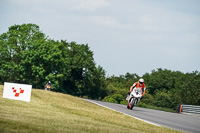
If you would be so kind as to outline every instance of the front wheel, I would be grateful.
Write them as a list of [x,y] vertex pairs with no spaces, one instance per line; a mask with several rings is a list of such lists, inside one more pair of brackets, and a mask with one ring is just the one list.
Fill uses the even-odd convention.
[[129,105],[127,105],[127,108],[130,109]]
[[127,102],[128,102],[127,108],[132,110],[133,106],[134,108],[135,102],[135,98],[131,97]]
[[132,98],[131,103],[130,102],[131,108],[129,109],[133,110],[132,109],[135,105],[135,98]]

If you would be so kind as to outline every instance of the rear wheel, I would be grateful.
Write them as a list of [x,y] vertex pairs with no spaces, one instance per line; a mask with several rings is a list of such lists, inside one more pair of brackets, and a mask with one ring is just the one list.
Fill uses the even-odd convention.
[[133,107],[134,107],[135,103],[135,98],[131,98],[129,104],[130,102],[131,108],[130,106],[131,111]]

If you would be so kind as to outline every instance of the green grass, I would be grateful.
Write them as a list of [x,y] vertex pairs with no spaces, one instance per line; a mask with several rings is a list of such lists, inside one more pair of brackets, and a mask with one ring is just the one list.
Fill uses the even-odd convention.
[[[159,107],[151,105],[146,104],[142,102],[142,99],[139,103],[139,104],[136,105],[136,107],[140,107],[145,108],[157,110],[169,112],[171,112],[175,113],[176,111],[172,109],[168,108]],[[124,100],[124,101],[119,104],[127,105],[127,101]]]
[[22,132],[26,133],[33,132],[43,132],[56,133],[60,132],[71,133],[108,133],[126,133],[130,132],[145,133],[154,132],[161,133],[167,133],[171,132],[176,133],[181,132],[175,130],[164,127],[160,127],[149,124],[127,116],[118,112],[113,111],[99,106],[91,103],[87,101],[69,95],[58,93],[41,90],[36,89],[32,89],[31,101],[27,102],[2,98],[3,94],[3,86],[0,86],[0,93],[1,97],[0,102],[0,133],[9,132]]
[[175,113],[176,111],[172,109],[168,108],[159,107],[145,104],[145,103],[140,102],[138,105],[135,106],[145,108],[151,109],[164,111],[168,112],[172,112]]

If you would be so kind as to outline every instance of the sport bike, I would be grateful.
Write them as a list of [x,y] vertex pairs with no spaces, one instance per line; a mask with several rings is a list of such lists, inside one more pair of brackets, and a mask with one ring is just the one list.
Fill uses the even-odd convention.
[[51,90],[51,86],[50,85],[46,85],[45,90],[50,91]]
[[142,96],[138,91],[134,91],[134,89],[126,99],[128,104],[127,107],[128,109],[132,109],[140,100],[140,99]]

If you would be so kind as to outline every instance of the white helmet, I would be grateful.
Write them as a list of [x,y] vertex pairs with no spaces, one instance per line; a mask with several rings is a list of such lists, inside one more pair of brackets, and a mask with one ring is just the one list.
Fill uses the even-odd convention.
[[140,84],[142,85],[144,83],[144,79],[140,78],[139,81]]

